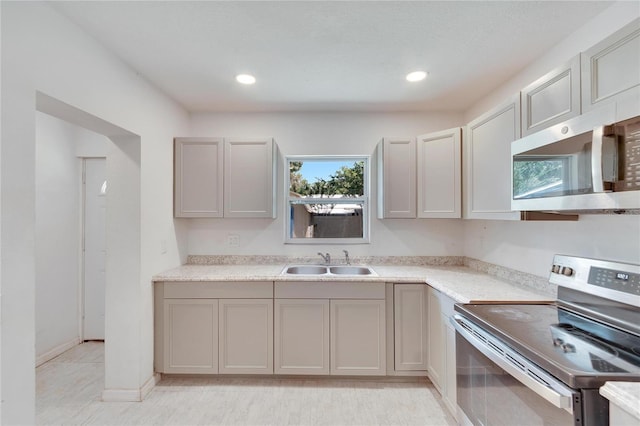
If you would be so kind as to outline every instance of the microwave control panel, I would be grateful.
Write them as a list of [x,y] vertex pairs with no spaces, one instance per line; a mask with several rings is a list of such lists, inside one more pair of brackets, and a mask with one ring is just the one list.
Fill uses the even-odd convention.
[[615,187],[616,191],[640,190],[640,116],[634,119],[628,120],[616,126],[616,132],[620,135],[618,139],[621,143],[619,146],[619,152],[620,158],[619,165],[619,169],[622,173],[622,180],[617,183]]

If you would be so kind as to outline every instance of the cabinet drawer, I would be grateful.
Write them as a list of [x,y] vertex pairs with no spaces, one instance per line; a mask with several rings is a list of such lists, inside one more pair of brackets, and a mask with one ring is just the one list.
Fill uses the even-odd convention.
[[164,282],[164,298],[178,299],[183,298],[273,298],[273,282],[262,282],[259,281],[255,282]]
[[287,282],[275,282],[275,298],[282,298],[313,299],[385,299],[385,284],[381,283],[328,281],[320,282],[309,282],[287,281]]

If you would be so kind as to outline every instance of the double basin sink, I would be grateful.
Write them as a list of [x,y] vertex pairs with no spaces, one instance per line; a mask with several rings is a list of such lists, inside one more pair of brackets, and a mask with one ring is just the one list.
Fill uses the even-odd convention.
[[336,275],[377,276],[377,274],[370,268],[366,266],[337,265],[336,266],[314,265],[300,265],[296,266],[286,266],[282,273],[284,275],[313,275],[317,276]]

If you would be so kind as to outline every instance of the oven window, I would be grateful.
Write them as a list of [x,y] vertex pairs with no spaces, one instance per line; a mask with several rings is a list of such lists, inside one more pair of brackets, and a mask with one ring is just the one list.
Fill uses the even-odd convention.
[[556,407],[551,404],[511,376],[476,349],[463,337],[456,333],[457,389],[457,402],[469,422],[474,425],[528,425],[535,426],[574,425],[573,415],[567,411]]

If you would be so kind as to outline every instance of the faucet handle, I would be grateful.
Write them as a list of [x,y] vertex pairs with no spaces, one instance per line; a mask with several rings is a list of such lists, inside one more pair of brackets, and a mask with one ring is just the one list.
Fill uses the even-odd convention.
[[345,255],[345,260],[347,265],[351,265],[350,264],[349,252],[347,250],[343,250],[343,251]]

